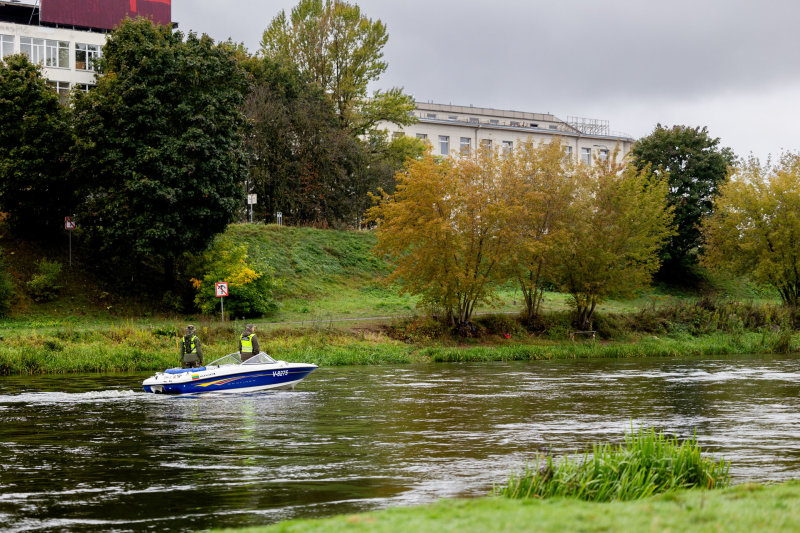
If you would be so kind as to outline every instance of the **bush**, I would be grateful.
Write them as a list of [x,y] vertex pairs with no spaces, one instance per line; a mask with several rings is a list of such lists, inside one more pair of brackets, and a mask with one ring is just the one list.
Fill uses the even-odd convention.
[[63,267],[62,263],[55,261],[48,261],[43,259],[37,263],[39,271],[26,285],[30,296],[38,303],[48,302],[57,299],[62,288],[58,283]]
[[616,446],[605,444],[595,444],[591,456],[587,453],[581,462],[572,462],[567,458],[559,465],[555,465],[552,456],[546,456],[543,461],[538,458],[534,469],[527,466],[519,477],[512,474],[506,486],[495,491],[500,495],[512,498],[574,497],[581,500],[602,502],[635,500],[655,494],[679,489],[698,488],[712,489],[726,487],[730,482],[729,471],[730,463],[723,460],[716,462],[713,457],[703,457],[701,449],[693,437],[679,444],[676,437],[665,436],[651,428],[627,435],[624,444]]
[[224,306],[227,313],[235,317],[250,317],[261,316],[277,309],[277,302],[274,296],[277,283],[268,267],[259,269],[253,267],[249,261],[245,244],[234,242],[230,236],[220,235],[214,241],[209,251],[203,254],[192,268],[197,274],[192,280],[196,290],[195,303],[204,314],[213,314],[220,304],[215,294],[215,282],[228,281],[229,297],[225,298]]
[[0,255],[0,316],[6,316],[10,310],[11,302],[14,292],[14,286],[10,275],[6,269],[5,264],[2,259],[2,255]]

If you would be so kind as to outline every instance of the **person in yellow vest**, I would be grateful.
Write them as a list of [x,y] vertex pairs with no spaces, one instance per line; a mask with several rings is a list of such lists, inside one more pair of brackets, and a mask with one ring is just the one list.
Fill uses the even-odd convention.
[[239,351],[242,362],[259,353],[260,351],[258,340],[254,332],[255,326],[252,324],[248,324],[245,328],[239,340]]
[[180,343],[181,357],[182,364],[184,368],[191,368],[203,366],[203,362],[201,344],[199,339],[195,334],[194,325],[187,325],[186,332]]

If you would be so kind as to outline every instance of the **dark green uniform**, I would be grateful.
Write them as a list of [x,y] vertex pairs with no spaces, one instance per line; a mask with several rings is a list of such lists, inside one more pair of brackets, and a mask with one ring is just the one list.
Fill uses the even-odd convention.
[[192,333],[188,333],[182,338],[181,345],[181,358],[183,367],[186,368],[199,367],[203,365],[202,351],[200,341],[198,337]]

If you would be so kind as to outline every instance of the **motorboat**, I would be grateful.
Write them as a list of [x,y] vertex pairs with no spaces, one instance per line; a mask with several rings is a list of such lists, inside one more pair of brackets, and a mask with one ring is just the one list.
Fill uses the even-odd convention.
[[301,363],[288,363],[284,361],[277,361],[262,351],[242,362],[239,353],[229,354],[205,366],[196,368],[173,368],[157,373],[143,382],[143,388],[145,392],[161,394],[194,394],[212,392],[247,392],[270,389],[290,389],[319,367],[315,364]]

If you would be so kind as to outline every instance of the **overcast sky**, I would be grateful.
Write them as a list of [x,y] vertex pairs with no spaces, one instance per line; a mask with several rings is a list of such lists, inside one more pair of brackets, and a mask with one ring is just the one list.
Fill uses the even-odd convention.
[[[418,100],[556,114],[561,119],[574,116],[608,120],[612,130],[638,137],[649,134],[657,123],[708,127],[710,133],[741,156],[751,153],[762,159],[785,150],[800,151],[800,2],[793,0],[602,0],[498,0],[491,2],[472,0],[362,0],[356,2],[368,17],[384,21],[390,38],[384,50],[389,67],[373,88],[402,87]],[[297,1],[265,0],[173,0],[173,18],[182,30],[208,34],[216,39],[243,42],[251,52],[257,51],[263,30],[280,10],[290,11]]]

